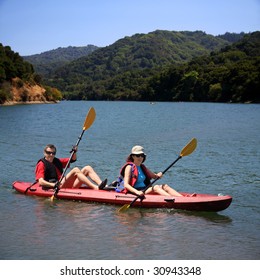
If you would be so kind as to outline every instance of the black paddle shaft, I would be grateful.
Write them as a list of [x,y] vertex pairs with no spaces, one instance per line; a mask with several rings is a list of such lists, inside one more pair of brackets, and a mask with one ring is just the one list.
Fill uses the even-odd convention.
[[[53,196],[57,196],[57,195],[59,191],[59,186],[61,182],[64,177],[69,165],[70,165],[72,158],[75,152],[75,151],[73,148],[69,159],[69,160],[66,165],[60,179],[55,186],[55,190]],[[77,142],[75,146],[78,146],[80,142],[85,131],[86,130],[82,130],[82,132],[80,136],[78,138]]]

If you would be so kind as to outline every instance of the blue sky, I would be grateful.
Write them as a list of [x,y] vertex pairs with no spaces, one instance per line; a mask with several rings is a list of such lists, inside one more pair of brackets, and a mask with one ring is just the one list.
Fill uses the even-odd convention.
[[61,47],[76,46],[84,46],[91,44],[102,47],[112,44],[119,39],[127,36],[131,36],[137,33],[148,33],[158,29],[174,31],[191,31],[202,30],[208,34],[217,35],[227,32],[247,32],[260,31],[260,0],[137,0],[13,0],[0,0],[0,42],[5,46],[9,46],[21,55],[29,55],[36,54]]

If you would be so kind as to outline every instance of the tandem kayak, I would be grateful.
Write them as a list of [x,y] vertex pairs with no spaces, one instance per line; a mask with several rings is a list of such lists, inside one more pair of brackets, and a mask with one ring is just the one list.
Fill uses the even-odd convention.
[[[181,192],[182,197],[172,197],[153,194],[144,195],[146,196],[141,202],[139,198],[133,205],[133,207],[154,208],[164,208],[179,209],[191,211],[206,211],[217,212],[228,208],[232,201],[232,197],[228,195],[197,194],[193,194]],[[96,190],[85,188],[71,189],[73,188],[61,188],[57,195],[57,199],[64,199],[69,200],[90,202],[103,203],[118,205],[130,204],[137,196],[130,194],[119,193],[113,190]],[[14,181],[13,188],[17,191],[26,195],[44,197],[51,197],[54,193],[53,189],[43,189],[38,183],[33,185],[29,182]]]

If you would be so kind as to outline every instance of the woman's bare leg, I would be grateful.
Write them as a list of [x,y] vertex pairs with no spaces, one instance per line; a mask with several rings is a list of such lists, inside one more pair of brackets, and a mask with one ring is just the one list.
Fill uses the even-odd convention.
[[166,184],[164,184],[163,186],[162,184],[162,189],[169,194],[169,195],[179,197],[183,195],[181,194]]
[[147,194],[153,192],[155,192],[161,195],[168,196],[173,196],[177,197],[178,196],[182,196],[181,194],[176,191],[166,184],[162,185],[156,185],[148,189],[145,193]]

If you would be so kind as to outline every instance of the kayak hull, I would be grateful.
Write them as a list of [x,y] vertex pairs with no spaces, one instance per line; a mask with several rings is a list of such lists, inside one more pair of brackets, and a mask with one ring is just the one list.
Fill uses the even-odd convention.
[[[131,207],[156,208],[164,208],[179,209],[191,211],[207,211],[216,212],[224,210],[229,207],[232,201],[232,197],[228,195],[221,196],[208,194],[197,194],[194,196],[188,193],[181,192],[182,197],[176,197],[156,195],[156,194],[147,195],[141,202],[139,198]],[[113,190],[108,191],[106,190],[96,190],[84,188],[73,189],[71,188],[62,188],[58,193],[56,198],[61,199],[90,202],[103,203],[118,205],[130,204],[137,196],[130,194],[118,193]],[[17,191],[26,195],[44,197],[51,197],[54,193],[53,189],[42,190],[42,187],[37,184],[33,185],[29,182],[14,181],[13,188]]]

